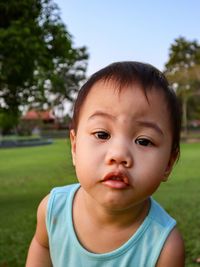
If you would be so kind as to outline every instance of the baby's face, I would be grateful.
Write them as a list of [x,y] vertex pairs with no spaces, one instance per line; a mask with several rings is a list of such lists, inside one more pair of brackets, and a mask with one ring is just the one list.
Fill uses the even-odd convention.
[[157,188],[161,182],[166,179],[169,174],[174,161],[171,155],[172,134],[170,127],[169,113],[162,94],[153,89],[147,94],[148,101],[142,89],[136,85],[122,89],[120,94],[115,87],[115,83],[111,82],[106,83],[102,82],[97,82],[93,87],[87,97],[81,110],[80,115],[77,133],[71,132],[72,152],[73,160],[76,170],[77,176],[88,199],[107,208],[116,209],[121,209],[131,207],[147,199]]

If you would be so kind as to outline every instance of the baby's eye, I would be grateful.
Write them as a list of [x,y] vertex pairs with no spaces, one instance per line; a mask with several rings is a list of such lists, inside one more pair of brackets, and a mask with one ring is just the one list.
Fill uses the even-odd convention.
[[150,146],[154,144],[149,140],[150,139],[145,138],[139,138],[134,142],[137,144],[144,146]]
[[99,139],[106,140],[108,140],[110,138],[110,134],[104,131],[99,131],[95,133],[94,132],[95,137]]

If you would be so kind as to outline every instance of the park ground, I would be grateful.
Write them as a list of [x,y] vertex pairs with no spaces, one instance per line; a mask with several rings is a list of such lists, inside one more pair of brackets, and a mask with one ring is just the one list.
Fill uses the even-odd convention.
[[[38,204],[43,197],[49,192],[52,187],[68,184],[76,182],[74,171],[71,162],[69,140],[61,139],[56,139],[52,145],[41,146],[28,148],[23,148],[1,149],[0,152],[0,219],[0,267],[19,267],[24,266],[27,252],[30,241],[34,232],[36,219],[36,211]],[[172,173],[168,182],[162,184],[158,191],[154,196],[177,221],[178,226],[184,238],[186,249],[186,267],[192,267],[199,266],[194,261],[200,254],[200,170],[199,166],[200,152],[200,142],[194,142],[190,143],[182,143],[181,148],[181,156]]]

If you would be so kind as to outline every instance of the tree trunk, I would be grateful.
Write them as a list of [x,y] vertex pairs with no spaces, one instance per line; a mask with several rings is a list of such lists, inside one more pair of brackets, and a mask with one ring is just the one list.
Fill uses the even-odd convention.
[[188,122],[187,117],[187,96],[184,96],[183,98],[182,109],[183,115],[182,113],[183,127],[183,131],[184,137],[187,137],[188,133],[188,124],[187,120]]

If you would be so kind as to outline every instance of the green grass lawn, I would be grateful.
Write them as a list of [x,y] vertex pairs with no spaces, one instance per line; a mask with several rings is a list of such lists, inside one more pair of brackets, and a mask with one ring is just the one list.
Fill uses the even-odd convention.
[[[35,228],[36,212],[37,206],[41,199],[49,192],[52,187],[76,182],[71,160],[69,142],[65,140],[56,140],[53,145],[26,148],[6,149],[0,149],[0,252],[0,267],[24,267],[27,250]],[[172,174],[168,182],[163,184],[155,195],[155,197],[176,220],[185,240],[186,248],[186,267],[198,266],[193,261],[196,257],[200,256],[200,170],[199,166],[200,162],[200,144],[183,144],[181,157]]]

